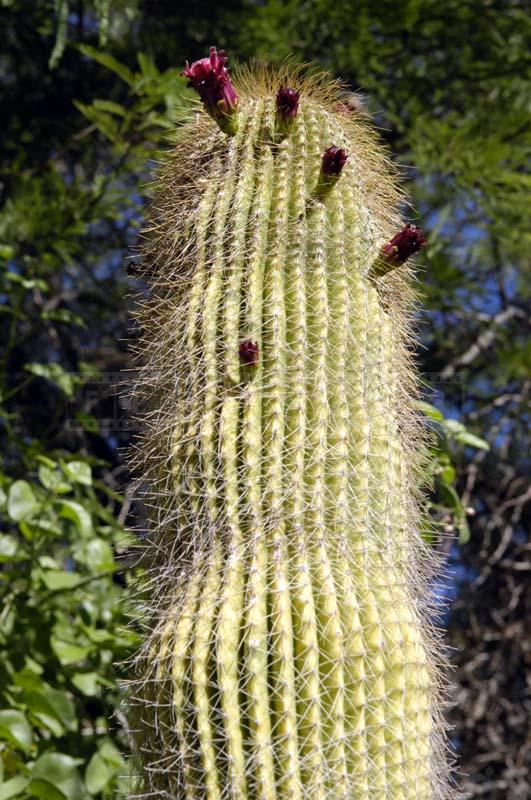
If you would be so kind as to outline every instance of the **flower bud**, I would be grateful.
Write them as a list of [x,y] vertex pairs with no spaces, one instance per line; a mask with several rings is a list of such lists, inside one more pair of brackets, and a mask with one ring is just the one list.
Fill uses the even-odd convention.
[[347,153],[342,148],[332,145],[322,154],[321,167],[317,184],[313,194],[313,198],[322,201],[337,182],[346,163],[348,158]]
[[333,145],[325,151],[322,157],[321,170],[321,174],[326,177],[332,177],[337,178],[339,177],[348,158],[348,156],[343,149]]
[[183,75],[189,79],[189,85],[197,91],[207,112],[218,124],[222,131],[233,136],[237,128],[237,120],[236,116],[238,101],[238,97],[231,82],[226,66],[227,58],[223,50],[217,52],[215,47],[211,47],[209,57],[201,59],[190,64],[186,62]]
[[407,224],[404,228],[393,237],[390,242],[383,246],[380,253],[380,258],[387,264],[392,267],[401,266],[411,256],[420,250],[427,242],[421,232],[420,228]]
[[244,340],[239,345],[239,351],[240,363],[244,366],[257,366],[259,358],[259,346],[257,342],[253,342],[249,340]]
[[288,87],[281,87],[278,91],[276,97],[276,129],[281,135],[285,135],[291,127],[298,113],[300,96],[300,92]]
[[378,277],[384,275],[393,269],[401,266],[414,254],[427,244],[427,240],[423,237],[420,228],[407,224],[403,229],[393,236],[391,240],[381,248],[379,256],[374,263],[371,269],[371,273],[372,277]]

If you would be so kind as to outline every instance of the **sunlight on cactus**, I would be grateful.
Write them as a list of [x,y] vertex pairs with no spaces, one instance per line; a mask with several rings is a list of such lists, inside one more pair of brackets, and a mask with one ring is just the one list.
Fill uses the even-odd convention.
[[451,797],[440,708],[440,652],[437,633],[429,626],[426,586],[433,564],[420,535],[419,486],[424,442],[413,404],[416,389],[410,354],[411,277],[405,260],[425,243],[418,229],[404,226],[395,210],[400,199],[392,169],[362,113],[343,111],[340,87],[323,76],[296,68],[241,70],[232,86],[223,52],[212,49],[210,57],[185,68],[205,107],[193,110],[160,177],[141,265],[153,286],[139,309],[141,372],[137,389],[144,396],[146,433],[137,449],[138,469],[148,493],[150,532],[145,547],[152,610],[146,621],[146,642],[137,659],[131,694],[141,796],[191,800],[429,800]]

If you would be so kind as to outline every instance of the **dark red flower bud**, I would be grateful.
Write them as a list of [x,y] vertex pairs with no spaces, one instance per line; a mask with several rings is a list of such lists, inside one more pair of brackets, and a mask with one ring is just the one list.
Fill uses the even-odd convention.
[[321,170],[322,175],[328,177],[339,177],[348,158],[348,156],[344,150],[332,144],[324,153],[322,157]]
[[276,102],[277,118],[281,123],[288,124],[297,116],[299,106],[300,92],[287,87],[283,87],[278,90],[276,97]]
[[317,200],[323,202],[330,191],[337,182],[347,161],[348,156],[342,148],[332,145],[322,154],[321,167],[317,183],[312,195],[312,200]]
[[189,85],[197,91],[207,112],[219,125],[222,130],[229,135],[233,135],[237,128],[235,115],[237,110],[238,98],[230,79],[226,66],[227,58],[223,50],[217,52],[215,47],[211,47],[209,57],[201,59],[190,64],[186,62],[183,75],[189,79]]
[[411,256],[420,250],[427,242],[421,232],[420,228],[407,224],[404,228],[393,237],[390,242],[383,246],[380,252],[380,259],[392,267],[400,266]]
[[239,350],[240,364],[248,366],[255,366],[258,364],[259,356],[259,346],[257,342],[253,342],[249,340],[244,340],[239,345]]

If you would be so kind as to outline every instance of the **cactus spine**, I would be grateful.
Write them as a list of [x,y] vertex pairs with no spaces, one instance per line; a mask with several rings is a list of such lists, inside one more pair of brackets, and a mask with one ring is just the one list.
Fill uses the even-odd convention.
[[[409,399],[414,387],[408,356],[409,342],[407,268],[400,269],[409,240],[421,234],[411,227],[385,245],[399,223],[395,210],[399,198],[389,166],[360,116],[342,111],[337,85],[288,69],[240,73],[237,97],[232,85],[222,113],[202,85],[205,107],[214,121],[201,111],[180,130],[174,154],[162,173],[144,257],[154,285],[140,312],[144,367],[139,383],[151,408],[138,457],[151,488],[153,604],[149,638],[138,659],[134,688],[143,794],[181,800],[432,800],[448,796],[432,633],[422,615],[427,556],[419,534],[416,466],[421,440]],[[283,107],[275,93],[289,84]]]

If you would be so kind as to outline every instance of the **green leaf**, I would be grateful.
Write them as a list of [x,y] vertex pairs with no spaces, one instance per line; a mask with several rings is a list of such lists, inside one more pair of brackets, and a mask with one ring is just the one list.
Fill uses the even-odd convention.
[[138,53],[137,58],[142,74],[146,77],[152,80],[156,80],[160,75],[160,74],[153,61],[150,57],[143,53]]
[[92,415],[82,411],[76,411],[74,415],[75,419],[81,426],[85,431],[92,433],[96,433],[99,431],[100,427],[98,419]]
[[488,442],[481,438],[467,431],[463,431],[458,433],[455,438],[459,443],[478,449],[486,451],[490,450],[490,446]]
[[30,485],[26,481],[18,480],[11,485],[9,491],[7,508],[10,518],[16,522],[19,522],[32,516],[38,508],[39,504]]
[[77,561],[85,564],[92,570],[96,572],[112,570],[115,566],[112,548],[106,541],[96,536],[82,546],[75,555]]
[[86,486],[92,486],[92,474],[90,465],[85,462],[79,461],[71,461],[63,465],[63,469],[66,475],[73,481]]
[[457,526],[459,534],[458,538],[459,544],[466,544],[470,539],[471,534],[467,519],[464,513],[458,520]]
[[444,419],[442,424],[447,431],[454,436],[465,431],[465,427],[462,423],[457,420],[451,419]]
[[21,776],[17,776],[5,782],[2,782],[0,786],[0,800],[8,800],[23,793],[27,786],[29,781],[29,778]]
[[85,781],[88,791],[93,795],[103,790],[115,774],[115,769],[105,760],[101,754],[97,752],[91,758],[87,767],[85,775]]
[[[49,784],[69,800],[86,800],[86,791],[77,767],[83,763],[83,759],[73,758],[67,754],[48,752],[39,757],[35,763],[32,774],[32,781],[27,789],[38,797],[50,797],[50,795],[37,793],[33,785],[34,781],[41,781]],[[39,786],[38,791],[42,791]]]
[[6,740],[12,745],[22,750],[26,753],[30,751],[32,743],[32,730],[24,714],[20,711],[12,709],[0,711],[0,738]]
[[53,569],[44,571],[43,570],[42,577],[43,582],[48,590],[53,591],[71,589],[77,586],[80,580],[79,574],[63,570],[56,570]]
[[54,70],[60,61],[64,51],[67,42],[68,32],[68,25],[69,7],[68,0],[55,0],[56,29],[54,46],[48,61],[48,66],[50,70]]
[[60,516],[73,521],[81,534],[86,537],[91,536],[93,531],[92,524],[92,520],[90,515],[82,505],[73,501],[65,500],[61,502],[60,512]]
[[76,731],[78,727],[78,721],[74,702],[66,692],[55,689],[44,684],[43,688],[39,690],[30,690],[24,693],[24,699],[27,706],[32,715],[56,736],[61,736],[67,731]]
[[65,690],[61,690],[50,687],[45,688],[44,695],[53,706],[56,715],[66,729],[73,732],[78,730],[78,720],[76,712],[76,708],[73,700]]
[[125,768],[125,762],[120,752],[112,741],[111,739],[106,738],[98,745],[100,753],[108,763],[115,767],[115,770],[121,770]]
[[18,548],[18,542],[13,536],[0,534],[0,563],[3,563],[15,560]]
[[456,474],[455,468],[451,465],[447,465],[442,469],[441,474],[441,478],[443,482],[447,484],[451,484],[454,482]]
[[59,561],[48,554],[44,553],[38,557],[38,562],[40,566],[44,569],[61,569],[61,565]]
[[59,535],[63,532],[57,524],[50,520],[45,519],[41,517],[34,520],[30,523],[22,522],[19,525],[20,530],[24,536],[28,541],[32,541],[39,532],[43,532],[48,534]]
[[78,47],[84,55],[91,58],[116,74],[126,83],[130,86],[133,86],[135,79],[133,72],[125,65],[118,61],[108,53],[100,52],[96,48],[83,44]]
[[36,459],[39,463],[43,464],[51,469],[53,469],[58,466],[57,465],[57,461],[56,461],[52,459],[47,456],[41,454],[36,457]]
[[112,113],[122,117],[126,117],[127,113],[127,109],[115,102],[109,100],[101,99],[95,99],[93,102],[93,106],[98,109]]
[[24,369],[32,374],[45,379],[49,381],[55,385],[69,397],[73,396],[76,382],[73,376],[67,372],[58,364],[52,363],[48,364],[36,363],[29,363],[25,365]]
[[16,273],[8,272],[4,273],[4,277],[11,282],[18,284],[29,290],[34,289],[39,289],[40,291],[47,292],[49,288],[47,283],[41,279],[27,279]]
[[86,105],[78,101],[73,101],[76,107],[89,121],[95,124],[99,131],[113,142],[117,141],[118,135],[118,124],[115,118],[111,115],[94,107],[94,105]]
[[111,643],[117,638],[117,632],[112,632],[104,628],[96,628],[88,626],[83,626],[83,629],[89,639],[96,644]]
[[41,691],[44,685],[40,675],[42,672],[42,668],[30,659],[27,659],[28,665],[13,674],[13,685],[25,690],[34,690]]
[[86,328],[86,324],[82,317],[68,309],[60,308],[62,309],[54,309],[42,312],[41,317],[44,320],[50,320],[67,324],[76,325],[83,328]]
[[93,647],[78,645],[78,644],[63,640],[55,636],[50,636],[50,644],[59,661],[64,667],[78,662],[84,660],[91,651]]
[[12,246],[2,243],[0,245],[0,259],[7,261],[11,259],[15,255],[15,250]]
[[45,800],[66,800],[66,795],[51,783],[43,779],[35,778],[30,781],[27,787],[27,790],[31,796]]
[[455,489],[451,486],[446,484],[441,484],[441,494],[444,504],[457,516],[461,516],[463,512],[461,500]]
[[442,422],[444,418],[443,414],[435,407],[427,402],[418,400],[414,404],[416,408],[420,411],[426,416],[438,422]]
[[40,464],[38,471],[38,476],[41,483],[46,489],[59,494],[72,491],[72,486],[64,480],[63,475],[56,469],[52,469],[44,464]]
[[90,697],[97,695],[99,690],[99,674],[94,672],[84,673],[78,672],[73,675],[71,680],[74,686],[83,694]]

